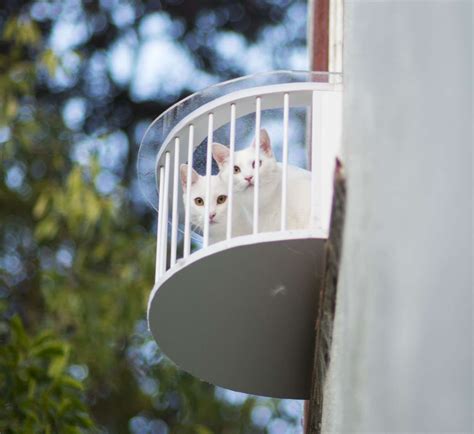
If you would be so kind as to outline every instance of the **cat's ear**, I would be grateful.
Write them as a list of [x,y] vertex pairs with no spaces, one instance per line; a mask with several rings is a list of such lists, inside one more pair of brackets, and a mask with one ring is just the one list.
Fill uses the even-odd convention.
[[[260,132],[260,147],[263,152],[269,157],[273,157],[273,154],[270,137],[266,129],[261,129]],[[255,139],[252,144],[252,147],[255,147]]]
[[230,153],[229,148],[224,145],[217,143],[213,143],[212,148],[212,153],[213,157],[217,164],[220,170],[222,168],[227,161]]
[[[188,165],[186,164],[181,164],[180,169],[180,174],[183,190],[185,190],[187,186],[187,177]],[[192,168],[191,177],[191,185],[193,185],[198,179],[199,178],[199,174],[193,169]]]

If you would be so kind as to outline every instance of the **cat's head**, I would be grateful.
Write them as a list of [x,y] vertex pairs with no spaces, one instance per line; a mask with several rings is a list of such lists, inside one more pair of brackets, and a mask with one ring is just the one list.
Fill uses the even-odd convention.
[[[233,168],[229,167],[229,161],[230,153],[229,148],[221,144],[213,143],[213,156],[218,166],[220,171],[219,175],[227,181],[230,169],[233,173],[233,183],[234,191],[241,192],[247,190],[253,190],[256,164],[255,157],[255,138],[251,145],[245,149],[234,153],[234,161]],[[277,164],[273,152],[269,135],[265,129],[260,129],[260,158],[259,179],[260,185],[270,184],[276,182],[277,178]]]
[[[206,180],[205,176],[200,176],[193,168],[191,171],[191,180],[187,179],[188,165],[183,163],[180,167],[180,173],[181,181],[184,193],[183,196],[183,201],[186,207],[186,201],[187,189],[190,188],[190,220],[192,224],[198,227],[202,230],[204,227],[206,205],[205,207],[206,195]],[[210,228],[214,230],[226,224],[227,206],[227,195],[228,191],[226,182],[217,175],[211,177],[211,187],[208,220],[209,218]]]

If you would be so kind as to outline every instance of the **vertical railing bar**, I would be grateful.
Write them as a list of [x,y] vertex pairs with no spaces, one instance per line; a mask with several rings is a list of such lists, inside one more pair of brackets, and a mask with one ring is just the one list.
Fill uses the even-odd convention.
[[162,240],[161,233],[161,228],[163,216],[163,204],[164,174],[164,168],[162,165],[159,169],[159,184],[158,211],[157,234],[156,252],[155,275],[155,284],[161,276],[160,272],[161,262],[161,253],[162,249],[161,244]]
[[256,234],[258,233],[259,219],[259,174],[260,163],[259,165],[260,157],[260,141],[261,107],[261,97],[257,97],[256,100],[255,140],[255,161],[254,182],[254,192],[253,227],[253,233]]
[[203,247],[207,247],[209,244],[209,219],[210,203],[211,193],[212,153],[213,131],[213,113],[210,113],[208,119],[208,130],[207,147],[206,170],[206,187],[205,206],[203,242]]
[[229,149],[230,155],[228,165],[229,163],[229,167],[228,174],[229,172],[228,183],[228,206],[226,239],[230,239],[232,236],[232,225],[233,203],[233,171],[234,163],[235,141],[235,134],[236,112],[236,105],[233,103],[231,106],[230,139]]
[[177,246],[178,224],[178,203],[179,169],[180,147],[180,140],[177,136],[175,139],[173,178],[173,186],[172,209],[172,222],[171,245],[171,249],[170,268],[176,263],[177,253]]
[[324,103],[326,99],[327,93],[323,91],[318,93],[318,109],[319,113],[318,117],[319,135],[318,133],[319,141],[318,151],[317,153],[318,157],[316,163],[316,180],[317,178],[316,187],[316,193],[317,191],[316,201],[318,214],[318,221],[320,228],[323,228],[323,224],[324,220],[323,216],[324,204],[324,195],[325,185],[324,181],[325,165],[325,161],[327,153],[327,148],[328,144],[325,138],[326,120],[325,122],[326,110],[326,106]]
[[190,254],[191,246],[191,232],[190,217],[191,195],[191,190],[190,185],[192,177],[193,164],[194,136],[194,125],[190,124],[189,129],[188,156],[187,160],[188,162],[186,178],[187,181],[185,203],[185,220],[184,237],[184,241],[183,258],[186,258]]
[[169,188],[170,166],[170,153],[166,151],[165,158],[164,185],[163,198],[163,207],[162,230],[162,235],[161,233],[162,241],[161,264],[161,274],[164,274],[166,270],[167,254],[168,223],[169,201]]
[[287,227],[287,194],[288,172],[288,144],[289,110],[289,94],[285,92],[284,97],[283,126],[283,155],[282,162],[283,166],[282,175],[282,186],[281,209],[281,230],[285,231]]
[[319,182],[321,186],[320,192],[321,198],[321,215],[320,219],[321,225],[321,229],[325,231],[329,230],[329,217],[331,204],[331,200],[329,194],[331,187],[331,177],[329,169],[331,164],[333,164],[333,158],[327,158],[334,152],[334,147],[333,136],[335,131],[334,127],[328,127],[327,117],[328,113],[331,113],[330,120],[333,121],[335,116],[331,109],[331,100],[328,99],[329,93],[327,92],[320,92],[321,104],[320,124],[322,128],[321,139],[321,160],[319,164],[320,171]]
[[323,149],[324,143],[322,143],[322,108],[321,95],[319,95],[317,91],[313,91],[312,96],[312,112],[311,119],[312,122],[311,157],[311,220],[313,229],[318,229],[321,224],[322,208],[321,210],[322,192],[322,177]]

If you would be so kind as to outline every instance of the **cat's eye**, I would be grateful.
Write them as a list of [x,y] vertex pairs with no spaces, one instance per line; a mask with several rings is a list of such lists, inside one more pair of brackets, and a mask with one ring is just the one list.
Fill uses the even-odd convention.
[[237,174],[241,172],[241,170],[239,166],[234,166],[234,174]]
[[226,202],[227,198],[227,196],[225,195],[219,195],[217,198],[217,204],[222,204]]
[[200,197],[196,197],[194,200],[195,204],[199,206],[203,206],[204,204],[204,200]]
[[[255,159],[252,163],[252,168],[255,168]],[[259,165],[261,168],[262,164],[262,160],[259,160],[259,164],[260,163]]]

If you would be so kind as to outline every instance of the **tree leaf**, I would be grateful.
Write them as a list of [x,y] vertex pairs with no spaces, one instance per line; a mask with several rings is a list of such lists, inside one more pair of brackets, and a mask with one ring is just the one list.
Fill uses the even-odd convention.
[[63,355],[58,355],[53,357],[50,362],[48,370],[48,375],[52,378],[58,378],[63,372],[65,368],[67,361],[67,354],[61,354]]
[[49,195],[45,193],[42,193],[38,198],[35,205],[33,209],[33,215],[38,219],[42,218],[45,214],[49,201]]

